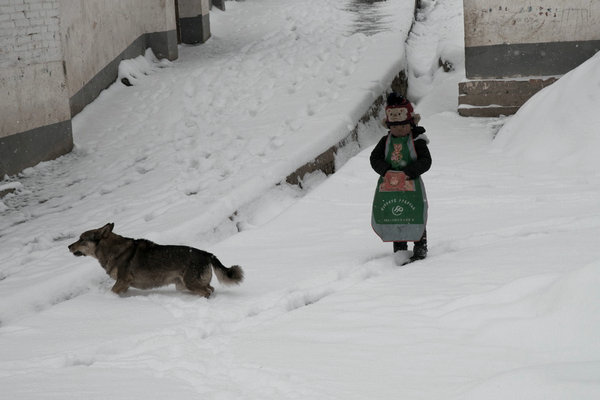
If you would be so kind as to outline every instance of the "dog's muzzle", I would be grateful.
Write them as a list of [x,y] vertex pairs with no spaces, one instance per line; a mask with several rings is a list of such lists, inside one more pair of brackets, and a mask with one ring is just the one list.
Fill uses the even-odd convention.
[[85,256],[85,254],[78,250],[74,250],[73,247],[77,243],[74,243],[68,246],[69,250],[73,255],[78,257],[83,256]]

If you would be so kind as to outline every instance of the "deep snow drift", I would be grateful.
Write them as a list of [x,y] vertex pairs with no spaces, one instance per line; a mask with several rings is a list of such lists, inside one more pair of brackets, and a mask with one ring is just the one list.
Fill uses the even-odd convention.
[[[598,92],[599,55],[530,100],[516,116],[506,119],[465,119],[456,114],[457,83],[465,77],[462,50],[462,3],[449,0],[427,1],[403,50],[412,14],[412,2],[392,1],[373,3],[382,29],[365,33],[353,2],[249,0],[227,3],[228,11],[211,13],[212,39],[201,47],[182,47],[179,61],[159,66],[150,56],[122,64],[123,75],[137,74],[134,87],[112,86],[74,120],[76,152],[0,183],[17,191],[3,200],[0,223],[0,386],[6,399],[68,398],[277,399],[507,399],[594,399],[600,397],[600,248],[596,245],[600,227],[600,175],[597,168]],[[329,178],[316,174],[305,179],[303,190],[280,183],[288,173],[344,136],[402,65],[408,66],[412,94],[431,142],[433,168],[423,177],[428,190],[430,258],[402,269],[393,265],[390,244],[380,242],[370,228],[370,205],[377,177],[367,164],[371,146],[385,132],[376,120],[359,127],[361,150],[356,147],[340,157],[341,170]],[[74,258],[65,247],[82,231],[110,221],[121,235],[196,246],[214,252],[226,264],[242,264],[248,279],[239,287],[219,287],[209,301],[178,292],[172,287],[148,291],[131,290],[124,298],[109,293],[112,282],[93,259]],[[437,67],[440,57],[453,63],[456,70],[447,74]]]

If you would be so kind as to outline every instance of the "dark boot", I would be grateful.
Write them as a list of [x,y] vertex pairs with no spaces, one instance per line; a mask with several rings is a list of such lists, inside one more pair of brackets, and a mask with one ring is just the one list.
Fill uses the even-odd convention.
[[420,260],[426,258],[428,250],[427,245],[427,235],[426,231],[425,231],[421,239],[418,241],[414,243],[413,254],[412,259],[416,260]]
[[394,253],[395,253],[399,251],[405,251],[408,249],[407,242],[393,242],[393,247]]

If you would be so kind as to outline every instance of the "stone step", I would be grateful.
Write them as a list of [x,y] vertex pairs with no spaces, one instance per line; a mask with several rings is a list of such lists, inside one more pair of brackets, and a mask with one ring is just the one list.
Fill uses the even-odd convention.
[[459,83],[458,113],[462,116],[495,117],[502,115],[510,115],[516,113],[520,107],[530,98],[539,91],[555,82],[559,77],[548,77],[546,78],[521,78],[512,80],[508,79],[501,80],[497,79],[473,80],[464,81]]

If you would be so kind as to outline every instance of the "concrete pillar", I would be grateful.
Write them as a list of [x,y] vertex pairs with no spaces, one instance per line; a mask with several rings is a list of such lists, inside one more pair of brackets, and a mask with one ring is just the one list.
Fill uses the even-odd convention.
[[205,43],[210,37],[210,29],[209,12],[210,4],[209,0],[177,0],[178,6],[180,35],[182,43],[192,44]]

